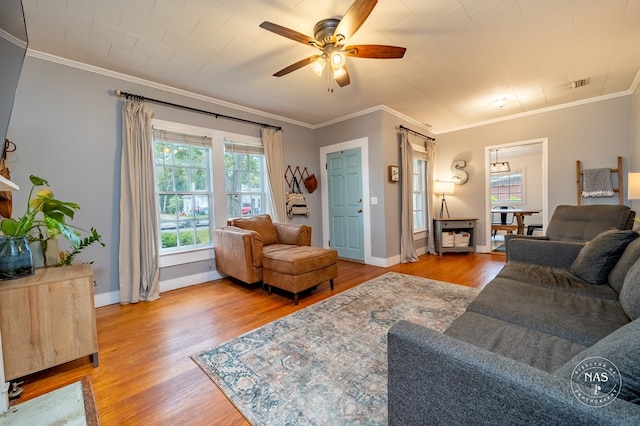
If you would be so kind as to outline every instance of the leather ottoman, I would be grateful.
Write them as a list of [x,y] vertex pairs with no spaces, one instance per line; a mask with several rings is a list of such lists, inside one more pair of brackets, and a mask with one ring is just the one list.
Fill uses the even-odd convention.
[[300,246],[289,249],[263,254],[263,282],[267,287],[269,295],[274,287],[293,293],[295,306],[299,300],[299,293],[329,280],[332,291],[334,287],[333,279],[337,277],[337,261],[338,257],[337,250],[306,246]]

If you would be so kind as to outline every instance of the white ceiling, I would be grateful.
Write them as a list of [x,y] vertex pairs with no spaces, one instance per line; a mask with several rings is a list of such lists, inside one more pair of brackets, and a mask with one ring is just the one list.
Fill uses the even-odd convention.
[[[327,82],[306,67],[280,78],[271,74],[317,51],[259,28],[261,21],[271,21],[313,37],[313,24],[322,19],[342,16],[353,2],[349,0],[23,0],[30,49],[137,77],[317,126],[382,104],[418,122],[431,125],[434,134],[504,117],[589,99],[629,93],[636,86],[640,68],[640,0],[380,0],[366,21],[348,44],[389,44],[408,48],[404,58],[390,60],[346,58],[352,84],[327,92]],[[572,89],[571,81],[588,78],[588,86]],[[505,97],[509,102],[509,108],[495,108],[494,101]]]

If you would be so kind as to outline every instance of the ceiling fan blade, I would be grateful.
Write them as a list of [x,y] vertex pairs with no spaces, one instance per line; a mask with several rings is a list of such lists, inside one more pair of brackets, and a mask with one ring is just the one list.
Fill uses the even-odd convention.
[[334,36],[337,37],[341,36],[342,40],[339,39],[338,42],[350,38],[360,27],[368,17],[377,3],[377,0],[356,0],[350,7],[340,21],[334,32]]
[[348,71],[345,65],[341,69],[341,71],[342,71],[339,76],[335,76],[335,73],[334,76],[335,80],[341,88],[342,87],[343,87],[350,84],[350,80]]
[[321,55],[313,55],[288,66],[277,72],[272,76],[280,77],[308,65],[317,59],[321,57]]
[[316,40],[310,37],[296,31],[279,25],[271,22],[266,21],[258,25],[262,28],[284,37],[307,45],[316,46]]
[[372,58],[387,59],[402,58],[407,48],[394,46],[380,45],[353,45],[351,46],[345,46],[344,51],[345,55],[360,58]]

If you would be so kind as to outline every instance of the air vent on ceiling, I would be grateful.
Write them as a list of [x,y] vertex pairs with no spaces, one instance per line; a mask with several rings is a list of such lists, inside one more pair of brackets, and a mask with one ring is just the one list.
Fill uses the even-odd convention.
[[589,84],[589,80],[588,78],[586,79],[582,79],[573,81],[571,85],[572,89],[573,89],[585,86]]

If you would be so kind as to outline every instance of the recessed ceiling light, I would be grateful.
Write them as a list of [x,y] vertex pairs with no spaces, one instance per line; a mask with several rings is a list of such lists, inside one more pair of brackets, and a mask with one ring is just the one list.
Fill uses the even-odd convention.
[[509,99],[505,97],[504,97],[494,101],[493,106],[496,108],[502,109],[507,108],[510,106],[509,101]]

